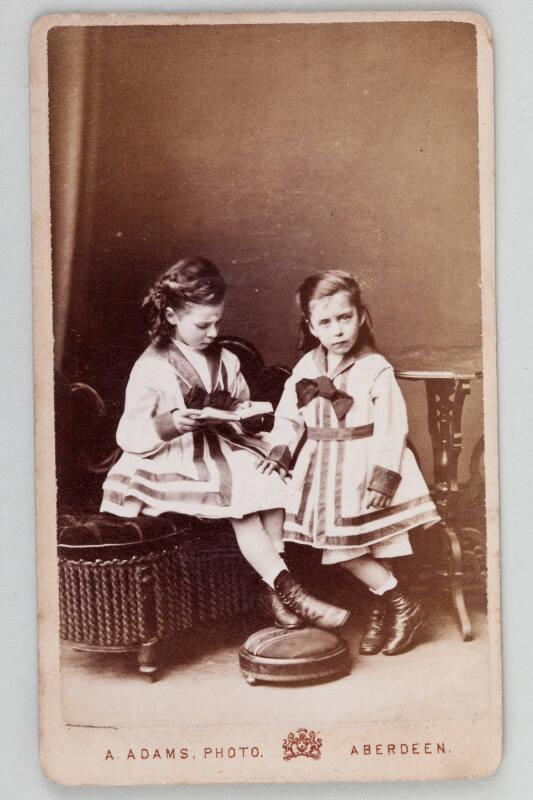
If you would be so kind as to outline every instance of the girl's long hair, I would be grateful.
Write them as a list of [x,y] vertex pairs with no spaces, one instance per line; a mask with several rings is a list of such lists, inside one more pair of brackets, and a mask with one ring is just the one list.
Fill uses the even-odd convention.
[[188,303],[204,305],[218,305],[223,301],[226,289],[225,282],[216,265],[207,259],[199,257],[191,257],[181,259],[159,276],[150,289],[142,304],[147,314],[150,338],[155,345],[162,348],[169,344],[175,333],[173,325],[167,321],[165,310],[168,306],[177,312],[185,309]]
[[343,270],[325,270],[313,273],[307,277],[297,292],[296,298],[301,313],[300,332],[298,344],[298,353],[303,354],[317,347],[319,343],[318,339],[311,333],[309,327],[310,305],[312,301],[328,297],[340,291],[347,292],[360,317],[365,313],[365,320],[360,329],[355,347],[359,349],[366,345],[376,347],[372,324],[372,319],[368,308],[362,301],[360,286],[351,273]]

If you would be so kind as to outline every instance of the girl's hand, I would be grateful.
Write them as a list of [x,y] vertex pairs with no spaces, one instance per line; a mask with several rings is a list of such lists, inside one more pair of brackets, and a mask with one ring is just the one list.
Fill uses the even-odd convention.
[[367,493],[365,505],[367,509],[371,508],[380,509],[385,509],[391,504],[392,498],[375,490],[367,490]]
[[198,418],[200,414],[200,411],[196,409],[177,409],[172,412],[172,420],[179,434],[189,433],[199,429],[203,424]]
[[287,470],[286,470],[278,464],[278,462],[265,458],[261,458],[256,468],[260,473],[268,475],[274,472],[278,472],[281,478],[285,478],[287,475]]

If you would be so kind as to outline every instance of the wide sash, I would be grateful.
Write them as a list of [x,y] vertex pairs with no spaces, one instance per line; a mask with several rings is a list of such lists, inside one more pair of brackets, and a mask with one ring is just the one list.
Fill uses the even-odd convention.
[[307,438],[312,440],[321,441],[343,441],[372,437],[374,429],[374,424],[370,423],[362,426],[341,428],[327,428],[307,427]]

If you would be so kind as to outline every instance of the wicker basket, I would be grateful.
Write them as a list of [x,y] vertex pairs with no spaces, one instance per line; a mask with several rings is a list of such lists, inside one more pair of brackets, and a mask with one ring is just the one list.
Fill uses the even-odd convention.
[[[131,542],[131,530],[124,542],[87,544],[86,531],[109,533],[109,518],[68,518],[70,539],[78,537],[77,544],[59,544],[59,578],[60,634],[62,639],[83,650],[104,651],[138,651],[151,647],[154,671],[159,665],[161,648],[155,645],[176,640],[180,634],[195,627],[228,620],[252,612],[257,602],[258,578],[243,558],[237,546],[233,532],[226,524],[193,521],[186,526],[156,538]],[[111,528],[115,533],[119,523],[115,523]]]
[[72,642],[99,647],[136,646],[154,637],[161,639],[191,627],[193,597],[190,576],[182,561],[178,544],[168,550],[147,555],[91,561],[86,559],[59,558],[60,614],[60,637]]

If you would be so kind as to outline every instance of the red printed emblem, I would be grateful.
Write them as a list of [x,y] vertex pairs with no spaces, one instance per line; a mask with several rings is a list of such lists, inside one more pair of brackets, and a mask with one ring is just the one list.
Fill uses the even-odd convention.
[[303,756],[317,760],[321,757],[321,748],[323,743],[322,739],[318,738],[315,731],[309,730],[305,728],[297,728],[296,733],[290,732],[282,745],[284,755],[283,760],[290,760],[299,756]]

